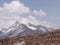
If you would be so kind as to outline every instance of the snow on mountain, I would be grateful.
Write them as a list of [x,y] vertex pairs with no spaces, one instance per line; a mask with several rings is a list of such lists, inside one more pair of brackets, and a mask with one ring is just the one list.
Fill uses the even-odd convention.
[[29,23],[27,26],[29,28],[33,30],[36,30],[36,27],[33,25]]
[[[22,24],[17,21],[7,29],[3,29],[3,31],[7,31],[5,32],[1,35],[0,34],[0,38],[4,38],[2,37],[7,38],[8,38],[16,36],[24,36],[29,35],[38,34],[42,33],[49,32],[50,28],[44,27],[46,26],[38,25],[34,25],[30,23],[26,25],[24,24]],[[51,29],[52,31],[52,28]]]

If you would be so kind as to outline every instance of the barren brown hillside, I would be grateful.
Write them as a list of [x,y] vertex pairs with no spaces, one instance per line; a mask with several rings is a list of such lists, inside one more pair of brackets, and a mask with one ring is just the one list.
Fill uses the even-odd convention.
[[43,34],[33,35],[26,36],[20,37],[16,37],[5,39],[0,40],[0,45],[14,45],[18,42],[25,41],[25,45],[60,45],[60,29],[59,29],[55,30],[55,31]]

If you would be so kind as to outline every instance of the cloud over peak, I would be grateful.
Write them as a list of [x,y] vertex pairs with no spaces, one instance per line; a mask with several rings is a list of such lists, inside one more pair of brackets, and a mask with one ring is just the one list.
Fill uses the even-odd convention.
[[[34,15],[42,17],[40,16],[46,16],[48,14],[46,12],[41,9],[37,10],[30,10],[30,8],[26,6],[22,3],[19,1],[13,0],[15,1],[13,1],[9,3],[4,3],[2,8],[1,6],[0,9],[0,28],[1,26],[4,27],[10,27],[8,26],[14,23],[14,22],[18,20],[19,21],[25,24],[28,23],[37,24],[35,25],[42,24],[43,22],[39,20],[41,19],[37,20],[36,16],[35,18]],[[24,15],[24,14],[28,14],[28,16],[24,17],[20,17]],[[33,12],[32,13],[32,11],[33,11]]]
[[[23,15],[24,13],[29,13],[30,11],[29,7],[25,6],[23,3],[20,2],[20,1],[13,1],[9,3],[5,3],[3,4],[3,7],[0,7],[0,20],[2,20],[2,21],[0,21],[0,23],[1,25],[4,25],[4,28],[6,25],[4,25],[4,24],[8,24],[8,22],[10,22],[10,21],[16,21],[16,20],[20,20],[21,19],[21,15]],[[4,24],[2,24],[3,22]],[[4,23],[7,22],[7,23]],[[7,21],[6,21],[7,20]]]

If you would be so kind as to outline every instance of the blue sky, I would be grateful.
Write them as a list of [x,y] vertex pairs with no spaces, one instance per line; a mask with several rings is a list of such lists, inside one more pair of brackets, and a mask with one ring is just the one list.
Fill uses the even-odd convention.
[[58,26],[60,24],[60,20],[56,21],[58,20],[53,20],[50,18],[59,17],[60,19],[60,0],[24,0],[26,1],[22,0],[20,1],[22,2],[26,5],[32,9],[42,9],[47,12],[48,16],[42,19],[44,20],[44,19],[48,21],[51,21],[56,24],[57,22]]
[[[46,24],[47,23],[47,25],[50,25],[51,24],[52,25],[60,26],[60,0],[19,0],[22,4],[24,4],[25,7],[28,7],[30,11],[31,12],[26,14],[24,13],[22,17],[24,17],[24,20],[25,18],[28,19],[28,18],[30,16],[31,17],[33,16],[34,18],[36,18],[36,20],[39,20],[38,22],[43,24],[43,23]],[[2,8],[4,7],[4,3],[7,3],[10,4],[13,0],[0,0],[0,6]],[[39,14],[37,13],[37,15],[35,13],[34,14],[32,13],[33,12],[33,10],[36,10],[37,12],[39,12],[39,10],[42,10],[42,11],[40,11],[40,13]],[[45,12],[44,14],[42,14],[43,16],[42,17],[40,13],[42,13],[42,11]],[[27,18],[26,16],[28,16]],[[13,3],[13,4],[15,4]],[[44,16],[44,15],[46,15]],[[21,16],[20,17],[21,18]],[[35,22],[35,20],[34,21]],[[3,23],[3,24],[5,24]],[[45,13],[46,13],[46,14]],[[20,14],[19,14],[20,15]],[[25,14],[25,15],[24,14]],[[29,15],[29,16],[28,16]],[[40,16],[39,16],[40,15]],[[1,17],[1,16],[0,16]],[[1,21],[0,21],[1,22]]]

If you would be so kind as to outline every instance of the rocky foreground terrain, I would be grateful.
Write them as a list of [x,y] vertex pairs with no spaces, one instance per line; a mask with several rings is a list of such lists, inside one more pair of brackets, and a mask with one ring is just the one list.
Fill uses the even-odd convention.
[[9,38],[5,39],[1,39],[0,41],[0,45],[60,45],[60,29],[57,29],[57,30],[50,32],[42,34],[38,34],[25,36],[19,37],[21,36]]

